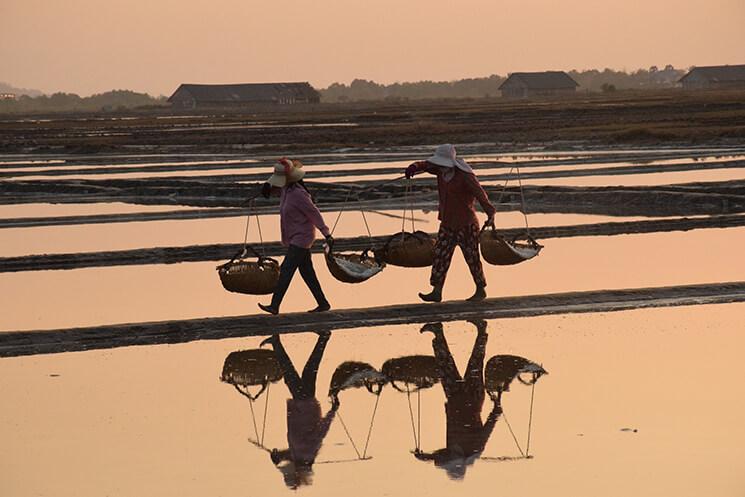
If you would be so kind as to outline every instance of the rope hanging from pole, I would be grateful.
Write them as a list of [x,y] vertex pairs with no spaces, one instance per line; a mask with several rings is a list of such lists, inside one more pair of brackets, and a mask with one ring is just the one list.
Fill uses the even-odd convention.
[[268,383],[267,385],[264,410],[262,425],[262,429],[260,443],[263,447],[266,425],[268,409],[269,394],[271,383]]
[[337,412],[336,416],[338,417],[346,434],[348,439],[357,455],[358,459],[362,459],[362,457],[354,442],[344,421],[340,413]]
[[410,398],[410,391],[407,383],[406,387],[407,399],[409,410],[413,436],[414,440],[415,450],[419,451],[420,447],[417,432],[415,427],[413,411]]
[[258,429],[257,427],[255,414],[253,406],[253,400],[249,398],[249,404],[253,423],[256,439],[261,445]]
[[376,399],[373,411],[371,418],[367,436],[363,452],[362,459],[366,458],[367,451],[371,437],[372,432],[375,419],[381,393],[379,393],[376,395]]
[[526,456],[522,449],[512,428],[504,412],[503,411],[502,416],[517,447],[522,457],[526,457]]
[[532,427],[532,422],[534,401],[535,381],[532,385],[530,406],[529,415],[528,429],[527,436],[527,440],[525,456],[529,457],[530,444]]
[[516,177],[518,182],[519,188],[521,207],[521,211],[524,217],[526,234],[530,237],[530,231],[525,200],[524,195],[524,191],[521,179],[519,166],[513,164],[508,172],[496,203],[497,205],[501,203],[503,197],[506,192],[507,185],[511,179],[513,169],[516,173]]
[[331,234],[333,235],[338,224],[342,214],[346,208],[346,206],[351,195],[354,189],[354,188],[353,184],[349,189],[346,196],[344,201],[338,214],[334,224],[331,230]]

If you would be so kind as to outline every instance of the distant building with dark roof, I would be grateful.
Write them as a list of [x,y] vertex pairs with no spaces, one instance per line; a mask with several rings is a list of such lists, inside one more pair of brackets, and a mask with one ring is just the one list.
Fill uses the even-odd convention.
[[541,96],[548,96],[574,94],[578,85],[566,72],[560,71],[546,71],[544,72],[518,72],[510,74],[506,81],[505,80],[499,88],[503,97],[512,98],[527,98]]
[[168,100],[174,108],[189,109],[200,107],[231,107],[268,104],[283,105],[320,102],[320,95],[307,81],[297,83],[262,83],[240,84],[181,84]]
[[723,66],[708,66],[696,67],[691,70],[679,80],[684,89],[720,89],[745,88],[745,65],[725,65]]

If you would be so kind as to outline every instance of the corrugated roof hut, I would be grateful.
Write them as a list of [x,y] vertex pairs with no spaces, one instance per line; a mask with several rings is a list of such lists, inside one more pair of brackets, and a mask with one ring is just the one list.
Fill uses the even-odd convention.
[[191,109],[199,107],[229,107],[265,104],[284,105],[320,102],[320,95],[308,82],[298,82],[294,83],[261,83],[239,84],[181,84],[168,100],[174,108]]
[[499,89],[504,97],[511,98],[527,98],[541,96],[548,96],[574,94],[578,85],[566,72],[560,71],[546,71],[542,72],[519,72],[513,73],[500,85]]
[[696,67],[691,70],[679,80],[684,89],[718,89],[745,88],[745,65],[725,65],[723,66],[708,66]]

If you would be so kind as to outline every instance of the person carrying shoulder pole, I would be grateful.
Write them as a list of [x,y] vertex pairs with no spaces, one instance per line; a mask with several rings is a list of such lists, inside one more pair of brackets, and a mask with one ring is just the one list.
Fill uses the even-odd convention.
[[456,245],[460,247],[472,275],[476,288],[475,293],[467,300],[472,301],[482,301],[486,296],[486,282],[479,251],[479,224],[474,207],[474,199],[478,201],[487,216],[486,225],[493,225],[496,210],[489,200],[470,166],[462,159],[457,157],[455,147],[449,143],[438,146],[433,156],[424,161],[414,162],[405,169],[406,178],[410,178],[421,172],[427,172],[437,177],[439,200],[439,214],[440,226],[434,252],[434,258],[430,281],[433,290],[428,294],[420,293],[418,297],[427,302],[440,302],[442,298],[442,290]]
[[308,312],[322,312],[330,310],[330,305],[322,290],[313,266],[310,249],[315,240],[315,229],[319,229],[330,246],[333,242],[330,231],[317,207],[314,203],[311,195],[302,180],[305,174],[299,161],[282,158],[275,165],[273,174],[262,187],[262,196],[267,197],[273,194],[280,196],[281,243],[287,247],[287,253],[281,265],[278,283],[269,305],[258,304],[262,311],[277,315],[283,299],[296,270],[300,271],[301,276],[312,293],[317,303],[317,307]]

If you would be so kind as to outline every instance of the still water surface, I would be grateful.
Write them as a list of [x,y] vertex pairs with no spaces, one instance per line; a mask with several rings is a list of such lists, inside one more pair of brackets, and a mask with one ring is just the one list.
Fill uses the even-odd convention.
[[[252,403],[219,377],[229,353],[259,348],[260,338],[253,338],[15,358],[0,360],[0,390],[3,396],[0,425],[3,449],[0,453],[0,494],[10,496],[116,496],[291,495],[295,486],[306,495],[333,496],[424,495],[439,496],[462,495],[651,496],[741,496],[745,490],[745,401],[740,394],[744,377],[741,366],[743,304],[496,320],[488,322],[480,353],[475,326],[466,322],[446,323],[440,340],[412,325],[336,331],[317,349],[300,391],[290,378],[294,369],[300,375],[319,338],[314,332],[286,335],[280,339],[291,364],[281,363],[284,380],[279,378]],[[386,382],[380,394],[365,461],[360,460],[343,427],[362,453],[377,397],[362,387],[340,391],[336,413],[328,393],[334,371],[346,361],[361,361],[380,372],[386,360],[420,354],[441,366],[452,358],[456,366],[408,397]],[[485,395],[482,368],[490,358],[508,353],[540,364],[547,372],[532,387],[514,379],[497,404]],[[291,466],[284,451],[291,445],[295,455],[305,454],[305,465]],[[328,420],[328,433],[304,423],[319,416]],[[526,446],[533,393],[530,459],[520,457]],[[300,416],[302,405],[318,406]],[[410,387],[427,374],[415,373]],[[458,386],[456,374],[471,380]],[[469,429],[464,418],[481,425]],[[467,361],[474,367],[466,376]]]

